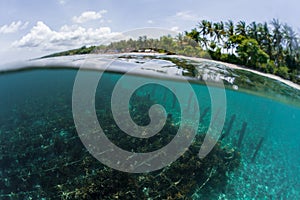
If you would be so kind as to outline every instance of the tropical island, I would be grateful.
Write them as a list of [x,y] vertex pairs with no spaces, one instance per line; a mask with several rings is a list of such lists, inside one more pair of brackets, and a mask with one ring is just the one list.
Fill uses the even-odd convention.
[[[159,38],[149,38],[142,36],[136,39],[129,39],[98,46],[87,46],[46,56],[41,59],[34,59],[22,66],[16,65],[3,72],[0,86],[3,94],[0,134],[2,144],[0,185],[0,199],[191,199],[292,199],[299,196],[299,157],[297,153],[299,146],[300,93],[299,76],[300,71],[298,37],[291,27],[274,20],[270,23],[252,23],[248,25],[244,22],[211,22],[202,20],[197,27],[176,36],[166,35]],[[184,111],[194,116],[198,104],[201,109],[197,134],[191,144],[178,160],[159,170],[145,173],[127,173],[110,168],[94,158],[82,143],[74,121],[74,90],[78,71],[82,66],[85,74],[99,75],[98,71],[90,71],[85,69],[108,69],[99,81],[95,95],[90,99],[82,92],[82,103],[78,103],[83,114],[90,115],[95,109],[96,119],[92,123],[99,121],[108,139],[117,146],[129,152],[146,153],[161,149],[176,137]],[[130,98],[129,104],[123,98],[119,99],[127,104],[118,106],[127,108],[133,121],[138,125],[147,125],[151,119],[148,114],[152,105],[158,104],[165,108],[167,116],[165,125],[158,134],[150,138],[142,138],[132,137],[118,127],[112,111],[112,96],[118,83],[122,86],[122,91],[118,94],[130,94],[130,84],[120,84],[123,74],[136,66],[142,76],[130,74],[130,80],[136,81],[141,78],[152,81],[137,89]],[[199,158],[199,152],[212,124],[218,125],[220,108],[226,108],[226,114],[218,142],[204,160]],[[227,101],[217,106],[212,99],[219,99],[210,94],[209,87],[203,86],[203,80],[210,86],[215,82],[224,82]],[[180,89],[181,81],[172,81],[185,75],[200,101],[193,101],[189,91]],[[175,92],[156,82],[157,78],[174,83]],[[182,104],[176,98],[177,92],[189,98]],[[84,92],[91,85],[90,79],[85,79]],[[95,102],[91,109],[85,109],[84,103]],[[281,82],[292,82],[297,90]],[[94,128],[90,132],[93,140],[96,133]],[[89,129],[84,129],[84,135],[88,137]],[[212,109],[218,107],[218,111],[214,113]],[[269,79],[264,76],[273,77],[277,80]],[[142,164],[149,165],[146,159]],[[220,88],[211,87],[215,91]]]
[[300,56],[299,37],[292,27],[287,24],[281,23],[278,19],[274,19],[269,23],[265,22],[261,23],[253,22],[247,25],[245,21],[240,21],[235,24],[232,20],[217,22],[213,22],[206,20],[200,21],[196,27],[191,30],[180,33],[173,37],[171,35],[163,36],[157,39],[149,38],[145,36],[140,36],[137,40],[131,39],[113,42],[108,45],[92,46],[88,47],[84,46],[80,48],[52,54],[41,58],[82,54],[97,53],[115,53],[138,52],[153,52],[182,55],[193,57],[203,58],[235,64],[241,67],[279,76],[298,84],[300,83]]

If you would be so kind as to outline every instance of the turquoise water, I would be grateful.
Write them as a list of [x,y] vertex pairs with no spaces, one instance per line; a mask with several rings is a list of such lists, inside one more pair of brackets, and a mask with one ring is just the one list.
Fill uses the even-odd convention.
[[[131,192],[125,195],[120,192],[126,190],[127,185],[138,190],[142,194],[153,200],[161,197],[150,195],[167,191],[176,192],[172,198],[177,199],[182,198],[176,189],[150,183],[142,187],[129,185],[136,179],[148,177],[136,175],[132,177],[125,173],[118,173],[104,166],[89,154],[79,139],[75,127],[72,115],[72,92],[77,70],[67,69],[38,69],[9,73],[0,74],[0,168],[0,199],[66,199],[70,198],[105,199],[111,199],[124,195],[132,199]],[[218,168],[209,180],[204,176],[192,190],[183,194],[189,199],[300,199],[300,159],[299,155],[300,145],[300,108],[295,106],[281,103],[271,99],[231,90],[226,90],[226,119],[223,131],[221,146],[229,146],[240,154],[241,163],[230,171],[226,165],[222,171]],[[168,113],[172,114],[172,126],[165,130],[172,135],[176,130],[176,124],[180,123],[179,106],[169,89],[151,83],[139,89],[136,93],[140,101],[162,104]],[[114,86],[122,75],[115,73],[106,73],[102,78],[99,83],[96,95],[96,109],[99,122],[105,122],[102,128],[115,133],[111,128],[117,129],[109,111],[111,93]],[[211,116],[211,100],[206,86],[193,83],[192,86],[197,96],[201,113],[207,110],[198,128],[198,133],[203,134],[207,131]],[[150,122],[144,111],[130,113],[137,124],[144,125]],[[142,150],[149,151],[157,149],[168,143],[170,139],[158,144]],[[104,182],[111,179],[119,180],[101,188],[96,180]],[[173,171],[173,177],[185,176],[188,171]],[[123,148],[140,150],[138,146],[122,143]],[[108,137],[117,144],[118,140],[112,134]],[[141,108],[132,98],[132,107]],[[213,180],[224,179],[224,183],[218,184]],[[205,173],[208,177],[211,168],[204,169]],[[108,196],[102,196],[98,194],[101,189]],[[184,94],[187,98],[186,104],[188,108],[188,94]],[[175,186],[184,188],[179,182]],[[144,109],[148,111],[149,105],[145,105]],[[155,82],[154,78],[144,78]],[[175,178],[169,177],[170,180],[176,182]],[[245,133],[241,139],[241,132]],[[176,82],[175,85],[184,83]],[[97,73],[92,71],[85,73]],[[191,114],[194,109],[190,108]]]

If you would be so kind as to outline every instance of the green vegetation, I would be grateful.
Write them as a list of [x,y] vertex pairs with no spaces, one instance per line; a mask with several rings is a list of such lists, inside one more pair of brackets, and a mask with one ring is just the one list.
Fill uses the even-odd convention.
[[186,35],[199,42],[200,46],[208,52],[209,52],[212,59],[233,63],[246,66],[250,68],[268,73],[275,74],[284,78],[289,79],[300,84],[299,76],[300,66],[300,54],[299,39],[295,31],[288,24],[283,24],[276,19],[274,19],[268,24],[267,22],[261,23],[253,22],[247,25],[244,21],[240,21],[236,24],[230,20],[227,22],[211,22],[206,20],[202,20],[197,27],[193,29],[189,32],[185,32]]
[[94,52],[96,48],[96,46],[94,46],[88,47],[84,46],[78,49],[75,49],[62,52],[52,54],[42,57],[43,58],[53,57],[62,56],[74,55],[83,54],[88,54]]
[[53,54],[42,57],[43,58],[59,56],[63,56],[80,54],[99,53],[114,53],[137,52],[144,52],[148,50],[152,50],[154,52],[170,54],[174,54],[206,58],[210,58],[209,53],[203,50],[195,40],[184,34],[178,34],[174,39],[171,35],[163,36],[157,39],[149,38],[145,36],[141,36],[136,40],[131,39],[127,40],[122,40],[117,42],[113,42],[108,45],[94,46],[88,47],[84,46],[80,48]]
[[176,37],[167,36],[163,36],[158,39],[148,38],[145,36],[140,37],[136,40],[131,39],[114,42],[108,45],[86,47],[54,54],[44,57],[94,53],[112,53],[135,52],[153,52],[184,55],[188,56],[206,58],[237,64],[260,71],[277,75],[300,84],[300,54],[299,39],[295,31],[288,24],[283,24],[274,18],[269,25],[267,22],[261,23],[253,22],[247,25],[243,20],[235,24],[230,20],[226,22],[212,22],[205,20],[200,21],[197,27],[183,33],[179,33]]

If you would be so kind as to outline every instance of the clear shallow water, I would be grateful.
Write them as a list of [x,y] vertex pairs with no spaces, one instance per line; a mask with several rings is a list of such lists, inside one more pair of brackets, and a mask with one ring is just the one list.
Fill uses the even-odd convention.
[[[106,168],[88,154],[77,135],[72,116],[72,90],[77,70],[67,69],[57,69],[53,70],[39,69],[26,71],[2,74],[0,76],[0,109],[0,143],[1,147],[0,162],[0,197],[4,199],[32,199],[40,198],[51,199],[56,198],[81,197],[83,191],[87,193],[96,193],[95,190],[105,190],[102,188],[92,187],[88,181],[100,179],[101,180],[118,179],[110,169]],[[295,106],[281,103],[271,99],[231,90],[226,90],[227,102],[227,111],[224,129],[229,131],[222,141],[222,146],[228,145],[241,153],[241,164],[233,170],[228,170],[226,184],[218,184],[213,181],[221,178],[212,176],[211,180],[197,192],[193,195],[191,190],[188,198],[232,199],[299,199],[300,195],[300,160],[299,156],[300,144],[300,109]],[[120,74],[106,73],[99,84],[96,96],[96,107],[98,118],[100,122],[107,120],[104,126],[108,131],[112,128],[109,117],[110,113],[105,111],[108,104],[102,102],[109,102],[111,90],[120,77]],[[167,111],[173,114],[172,123],[179,123],[179,106],[175,104],[171,93],[164,88],[153,85],[149,85],[137,91],[137,95],[143,98],[150,94],[150,99],[165,106]],[[206,86],[193,83],[192,87],[197,95],[201,112],[208,110],[199,127],[199,135],[207,130],[210,119],[210,97]],[[161,193],[168,189],[149,184],[140,188],[142,195],[153,192]],[[121,191],[132,179],[123,174],[122,181],[115,186],[116,190]],[[136,118],[138,123],[147,124],[148,118],[142,115]],[[240,131],[246,122],[244,137],[239,146]],[[253,156],[262,137],[264,138],[255,158]],[[236,116],[232,123],[232,127],[228,129],[232,115]],[[206,178],[199,180],[199,186],[203,185]],[[189,171],[178,173],[182,176]],[[181,199],[179,194],[173,198]],[[97,196],[87,196],[87,198],[94,198]],[[84,186],[89,186],[86,192]],[[126,148],[126,144],[122,144],[124,148]],[[128,198],[132,194],[127,194]]]

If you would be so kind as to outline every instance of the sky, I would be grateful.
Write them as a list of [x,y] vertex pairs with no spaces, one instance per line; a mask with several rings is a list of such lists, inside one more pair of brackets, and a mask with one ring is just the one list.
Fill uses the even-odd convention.
[[[91,45],[98,45],[110,40],[120,38],[124,33],[138,29],[155,27],[177,32],[181,32],[195,28],[200,21],[204,19],[214,21],[226,21],[230,19],[236,22],[242,20],[248,23],[253,21],[260,22],[270,22],[273,18],[277,18],[282,22],[287,23],[293,27],[296,32],[300,33],[300,4],[299,0],[211,0],[207,1],[199,0],[98,0],[49,0],[45,1],[37,0],[0,0],[0,64],[40,57],[55,52]],[[142,35],[144,31],[140,31]]]

